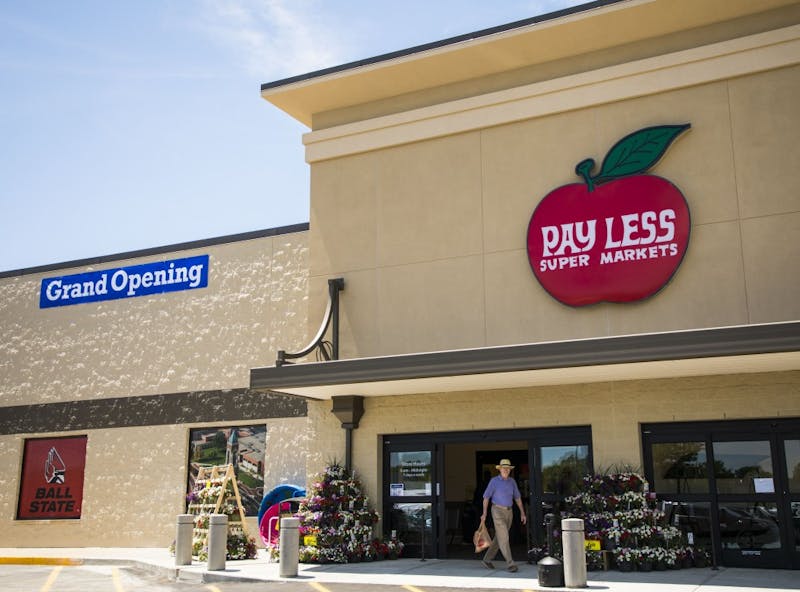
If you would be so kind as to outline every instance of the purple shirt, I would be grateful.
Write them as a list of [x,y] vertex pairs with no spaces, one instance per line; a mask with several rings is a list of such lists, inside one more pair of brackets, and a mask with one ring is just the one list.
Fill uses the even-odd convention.
[[508,507],[512,507],[514,499],[520,499],[521,495],[515,480],[513,478],[503,479],[499,474],[491,479],[483,495],[484,499],[489,498],[493,504]]

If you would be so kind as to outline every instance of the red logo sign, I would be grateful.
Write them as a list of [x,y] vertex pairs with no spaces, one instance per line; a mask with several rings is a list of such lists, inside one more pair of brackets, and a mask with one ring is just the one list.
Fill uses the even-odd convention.
[[536,208],[529,223],[527,245],[529,260],[534,274],[548,293],[562,303],[576,307],[602,302],[631,302],[652,296],[668,283],[684,258],[690,234],[690,216],[687,202],[679,190],[666,179],[644,173],[658,161],[669,146],[690,124],[645,128],[623,138],[609,150],[597,175],[591,176],[596,162],[590,158],[578,164],[575,171],[585,182],[561,186],[545,196]]
[[18,519],[49,519],[80,518],[82,501],[87,436],[26,440],[24,453],[18,510]]

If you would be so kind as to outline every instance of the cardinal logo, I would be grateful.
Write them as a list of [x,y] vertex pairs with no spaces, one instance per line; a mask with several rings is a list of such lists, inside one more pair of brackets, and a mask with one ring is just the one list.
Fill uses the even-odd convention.
[[66,466],[55,447],[51,447],[48,453],[44,466],[44,474],[46,482],[52,484],[65,484]]

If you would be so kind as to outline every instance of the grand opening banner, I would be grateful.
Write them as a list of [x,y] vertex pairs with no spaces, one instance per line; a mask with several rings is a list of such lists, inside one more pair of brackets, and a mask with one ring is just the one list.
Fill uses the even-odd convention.
[[40,308],[47,308],[101,301],[128,298],[208,287],[209,255],[201,255],[193,257],[163,261],[43,279],[40,292]]
[[31,439],[25,441],[17,519],[75,519],[81,517],[87,436]]

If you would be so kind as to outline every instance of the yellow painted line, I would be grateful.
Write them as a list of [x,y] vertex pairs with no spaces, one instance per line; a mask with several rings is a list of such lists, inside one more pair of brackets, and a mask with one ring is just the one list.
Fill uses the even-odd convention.
[[60,565],[55,567],[51,572],[47,580],[43,586],[40,590],[40,592],[48,592],[53,585],[56,579],[64,566]]
[[45,565],[68,566],[77,566],[83,564],[83,560],[79,559],[48,557],[0,557],[0,564],[7,565]]
[[321,584],[320,584],[316,582],[309,582],[309,585],[313,588],[319,592],[331,592],[330,590]]
[[414,586],[410,585],[403,585],[402,587],[410,592],[424,592],[424,591]]
[[205,587],[211,592],[222,592],[220,589],[212,584],[209,584]]
[[124,592],[124,589],[122,585],[119,570],[117,567],[112,567],[111,574],[115,592]]

